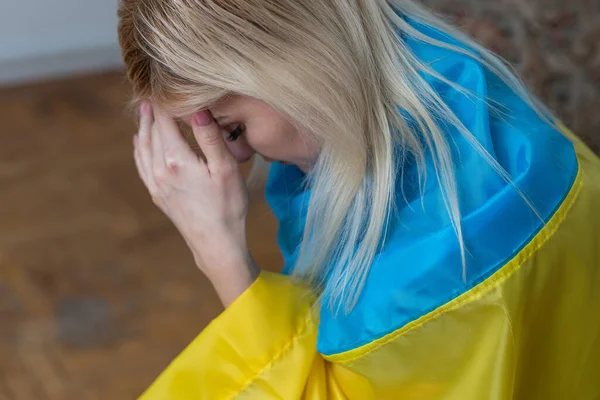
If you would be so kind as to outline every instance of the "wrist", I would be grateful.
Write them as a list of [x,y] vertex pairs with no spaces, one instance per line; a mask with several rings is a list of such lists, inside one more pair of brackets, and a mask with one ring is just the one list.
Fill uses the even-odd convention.
[[212,261],[208,260],[204,260],[207,267],[205,274],[210,281],[224,306],[227,307],[231,304],[244,292],[252,285],[259,275],[259,270],[248,250],[246,254],[236,255],[228,254],[230,255]]

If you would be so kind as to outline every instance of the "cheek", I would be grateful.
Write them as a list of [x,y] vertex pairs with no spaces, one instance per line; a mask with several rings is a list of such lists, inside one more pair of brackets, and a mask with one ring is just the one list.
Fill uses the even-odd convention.
[[247,144],[257,152],[265,156],[276,159],[288,156],[294,154],[294,138],[296,134],[292,125],[284,121],[274,119],[263,124],[257,124],[253,126],[248,126],[246,137]]

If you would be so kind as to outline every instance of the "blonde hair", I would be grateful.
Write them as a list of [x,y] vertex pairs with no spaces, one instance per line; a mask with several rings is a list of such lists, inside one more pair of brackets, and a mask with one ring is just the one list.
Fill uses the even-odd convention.
[[[230,94],[241,94],[265,101],[314,136],[322,146],[317,162],[310,174],[311,196],[300,255],[294,272],[325,293],[335,311],[352,309],[357,300],[370,267],[384,241],[398,177],[404,170],[398,168],[406,157],[414,158],[424,182],[426,153],[430,155],[462,253],[464,279],[466,264],[459,205],[450,146],[440,122],[454,126],[508,182],[509,176],[478,142],[437,94],[422,78],[421,73],[429,74],[468,95],[465,90],[446,80],[414,56],[400,36],[407,37],[464,54],[483,63],[543,115],[549,113],[524,87],[502,60],[413,0],[121,0],[119,36],[129,77],[134,86],[135,101],[149,100],[159,103],[175,116],[183,116],[211,106]],[[408,23],[405,17],[438,29],[464,43],[461,47],[427,36]]]

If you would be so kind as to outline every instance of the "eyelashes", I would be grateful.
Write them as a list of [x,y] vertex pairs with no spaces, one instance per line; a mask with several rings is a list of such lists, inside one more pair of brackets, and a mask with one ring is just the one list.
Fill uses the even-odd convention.
[[230,132],[228,137],[227,140],[230,141],[234,141],[238,139],[240,135],[244,133],[245,131],[245,126],[241,124],[234,129],[234,130]]

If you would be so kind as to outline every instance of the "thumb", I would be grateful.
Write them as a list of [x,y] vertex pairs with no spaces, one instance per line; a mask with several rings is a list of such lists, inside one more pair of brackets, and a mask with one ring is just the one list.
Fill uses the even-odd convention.
[[214,170],[223,165],[236,162],[226,145],[220,127],[213,118],[209,111],[202,111],[195,114],[192,120],[192,127],[195,138],[207,161],[209,170]]

